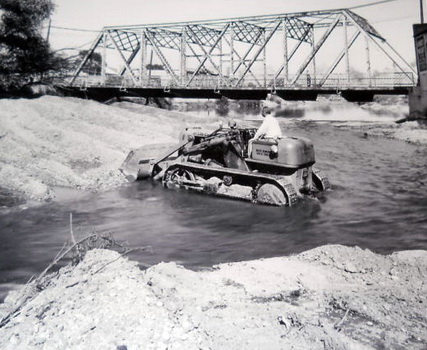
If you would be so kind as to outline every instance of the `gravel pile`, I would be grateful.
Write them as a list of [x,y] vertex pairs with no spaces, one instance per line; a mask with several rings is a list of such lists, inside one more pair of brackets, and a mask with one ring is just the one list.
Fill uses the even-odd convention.
[[152,107],[123,102],[108,106],[94,101],[50,96],[44,96],[38,99],[4,99],[0,101],[0,187],[17,193],[29,199],[48,200],[55,198],[55,187],[65,187],[95,191],[111,188],[127,181],[118,169],[131,149],[155,143],[177,143],[179,131],[188,123],[207,123],[212,121]]
[[[427,345],[427,251],[398,252],[388,256],[377,255],[367,250],[337,246],[323,246],[295,256],[218,265],[208,271],[191,271],[172,263],[163,263],[141,271],[135,263],[112,251],[104,250],[91,250],[77,267],[67,267],[51,278],[47,286],[22,308],[21,312],[0,330],[0,349],[7,349],[191,349],[425,349]],[[25,290],[11,293],[0,309],[0,317],[15,307]]]

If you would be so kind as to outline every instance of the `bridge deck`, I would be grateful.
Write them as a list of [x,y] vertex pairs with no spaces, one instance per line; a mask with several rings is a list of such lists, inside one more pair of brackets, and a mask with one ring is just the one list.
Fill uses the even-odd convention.
[[268,88],[253,88],[249,89],[239,88],[223,88],[219,89],[205,88],[179,88],[157,87],[108,87],[104,86],[74,87],[69,86],[65,87],[58,85],[67,94],[82,97],[86,97],[102,101],[121,96],[151,98],[149,97],[180,98],[217,99],[224,97],[232,99],[261,100],[266,98],[267,94],[273,93],[286,100],[316,100],[319,95],[339,94],[347,100],[354,102],[368,102],[373,100],[374,95],[407,95],[412,88],[411,86],[402,86],[387,88],[350,88],[338,89],[313,87],[299,88],[278,88],[274,89]]
[[105,100],[113,97],[126,96],[182,98],[195,98],[218,99],[222,97],[233,99],[251,99],[258,100],[265,99],[268,93],[274,93],[286,100],[316,100],[318,95],[338,94],[350,101],[372,101],[374,95],[384,94],[393,95],[407,95],[414,85],[414,77],[409,73],[385,73],[372,77],[364,76],[350,77],[336,74],[330,76],[326,79],[319,76],[313,77],[309,76],[302,78],[291,84],[285,83],[284,79],[274,79],[270,75],[262,79],[246,79],[236,85],[232,78],[225,79],[214,76],[206,76],[200,77],[188,85],[184,83],[179,85],[173,84],[164,76],[153,76],[148,79],[133,79],[128,76],[112,75],[103,76],[97,75],[91,75],[80,77],[64,88],[70,94],[92,98],[99,100]]

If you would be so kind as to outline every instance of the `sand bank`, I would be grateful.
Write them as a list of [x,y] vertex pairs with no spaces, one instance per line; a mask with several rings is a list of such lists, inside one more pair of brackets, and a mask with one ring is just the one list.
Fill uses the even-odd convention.
[[[367,250],[338,246],[324,246],[294,256],[219,265],[208,271],[191,271],[172,263],[163,263],[141,271],[136,263],[119,256],[116,252],[104,250],[91,250],[77,267],[65,267],[5,326],[0,329],[0,348],[7,349],[261,349],[425,349],[427,345],[427,251],[405,251],[386,256],[377,255]],[[12,292],[0,308],[0,316],[4,315],[15,306],[23,291]]]
[[40,200],[49,200],[55,198],[54,187],[68,187],[87,190],[96,190],[118,186],[126,181],[118,169],[130,150],[146,144],[176,142],[178,133],[188,122],[197,123],[207,123],[199,118],[174,112],[164,111],[153,107],[120,103],[110,106],[87,100],[49,96],[44,96],[38,99],[6,99],[0,100],[0,187],[22,194],[26,198]]

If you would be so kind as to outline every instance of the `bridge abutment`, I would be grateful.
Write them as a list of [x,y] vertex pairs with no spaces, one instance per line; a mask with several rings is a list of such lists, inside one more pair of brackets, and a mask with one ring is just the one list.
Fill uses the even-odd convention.
[[427,24],[413,24],[413,30],[414,36],[418,75],[418,84],[410,92],[408,96],[410,115],[408,119],[414,120],[417,119],[422,119],[427,120]]

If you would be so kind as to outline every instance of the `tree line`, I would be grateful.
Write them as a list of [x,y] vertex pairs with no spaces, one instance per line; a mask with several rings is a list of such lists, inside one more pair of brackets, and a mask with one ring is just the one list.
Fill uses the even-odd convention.
[[54,54],[47,41],[42,35],[42,25],[44,21],[49,19],[54,9],[54,3],[50,0],[0,0],[0,91],[13,91],[18,89],[28,82],[38,79],[45,73],[57,69],[63,64],[63,60]]

